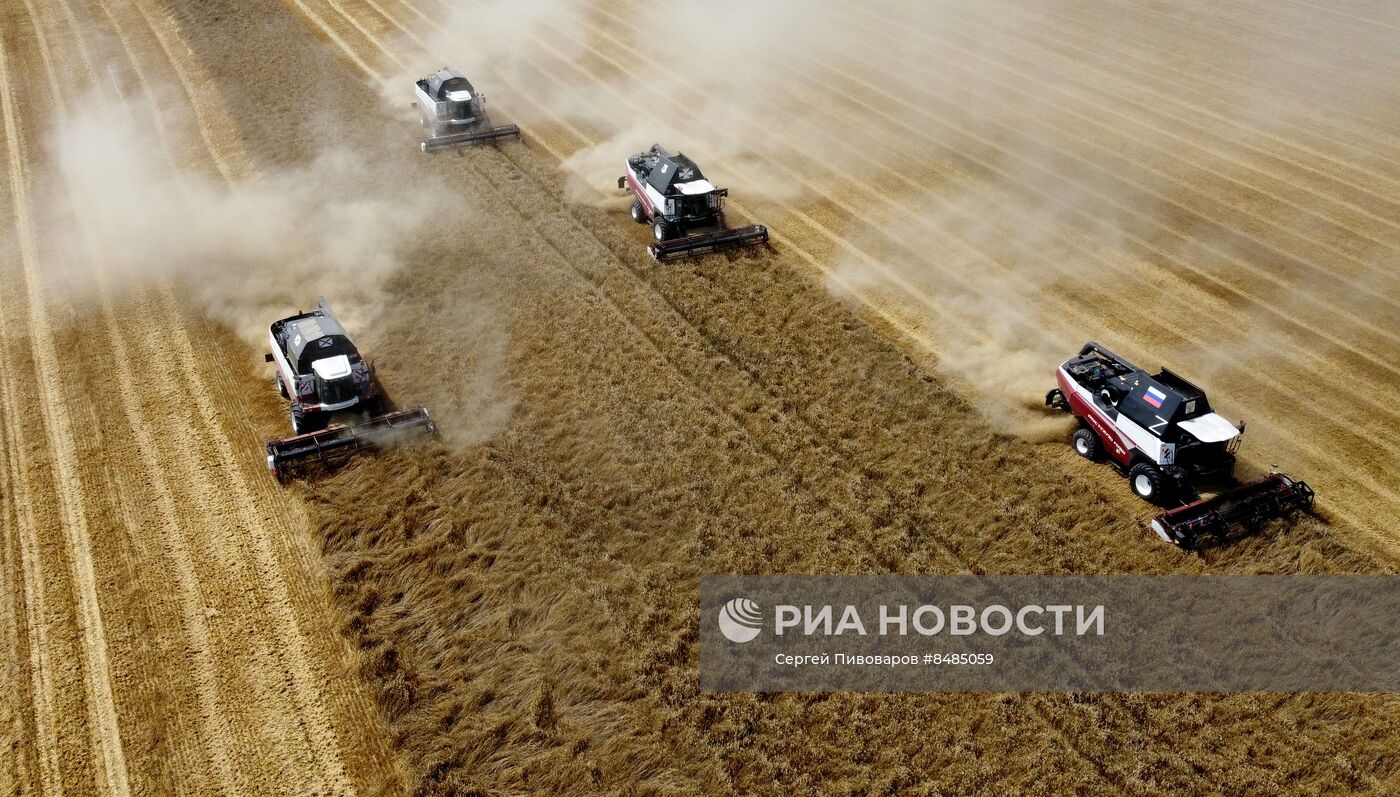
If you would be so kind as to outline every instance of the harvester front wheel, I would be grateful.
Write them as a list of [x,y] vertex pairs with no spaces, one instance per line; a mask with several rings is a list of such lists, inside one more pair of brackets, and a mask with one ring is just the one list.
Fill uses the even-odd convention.
[[291,407],[290,415],[294,434],[305,434],[322,430],[326,427],[328,420],[327,413],[320,412],[312,413],[304,412],[299,404]]
[[1072,444],[1076,453],[1089,460],[1097,460],[1102,450],[1101,442],[1095,432],[1087,428],[1081,428],[1072,436]]
[[636,223],[641,224],[646,223],[647,219],[645,211],[640,201],[634,200],[631,207],[630,212],[631,217]]
[[663,221],[657,221],[653,226],[655,240],[659,242],[664,242],[674,237],[674,230],[672,226]]
[[275,378],[276,385],[279,395],[285,400],[289,400],[289,393],[279,370]]
[[1158,467],[1149,463],[1143,462],[1133,466],[1129,471],[1128,476],[1131,489],[1141,498],[1157,505],[1166,505],[1169,500],[1167,485],[1168,481],[1165,476]]

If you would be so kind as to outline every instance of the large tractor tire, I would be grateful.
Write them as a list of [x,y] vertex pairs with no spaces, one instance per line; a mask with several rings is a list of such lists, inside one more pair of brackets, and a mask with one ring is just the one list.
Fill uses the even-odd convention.
[[289,400],[289,393],[283,379],[280,370],[275,376],[276,385],[279,395],[285,400]]
[[310,413],[304,412],[299,404],[293,404],[290,412],[293,431],[297,435],[320,431],[326,427],[329,419],[327,413],[321,412]]
[[1075,432],[1072,438],[1072,445],[1075,451],[1081,456],[1092,461],[1098,459],[1102,451],[1102,445],[1097,433],[1088,428],[1081,428]]
[[1170,482],[1158,467],[1150,463],[1143,462],[1135,465],[1129,470],[1128,478],[1131,489],[1142,499],[1159,506],[1166,506],[1170,501]]
[[653,226],[654,237],[657,242],[663,242],[671,239],[675,237],[675,231],[673,226],[663,221],[657,221]]
[[631,217],[637,224],[643,224],[648,221],[645,210],[639,200],[634,200],[631,207],[630,212]]

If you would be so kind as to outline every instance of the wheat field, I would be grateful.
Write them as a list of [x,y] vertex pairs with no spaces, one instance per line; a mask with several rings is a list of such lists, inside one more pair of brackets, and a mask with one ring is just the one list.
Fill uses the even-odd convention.
[[[645,6],[618,0],[16,0],[0,9],[0,267],[0,451],[6,692],[0,790],[16,794],[1391,794],[1400,789],[1392,694],[700,694],[698,576],[714,573],[1394,573],[1400,554],[1397,249],[1400,165],[1398,14],[1383,2],[987,2]],[[1248,421],[1242,471],[1278,466],[1319,490],[1317,513],[1187,555],[1156,542],[1121,477],[1070,452],[1066,422],[1039,405],[1057,364],[1092,338],[1144,365],[1166,364],[1205,384],[1222,413]],[[386,452],[285,489],[265,474],[262,441],[287,433],[286,410],[261,359],[268,321],[330,297],[397,400],[431,407],[444,441]],[[657,142],[683,149],[732,192],[729,219],[769,225],[773,247],[657,265],[614,184],[624,157]],[[464,70],[526,141],[426,157],[418,152],[410,82],[447,63]]]

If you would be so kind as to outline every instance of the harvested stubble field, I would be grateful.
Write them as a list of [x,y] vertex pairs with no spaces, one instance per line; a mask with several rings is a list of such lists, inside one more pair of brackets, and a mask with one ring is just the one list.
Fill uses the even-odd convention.
[[[615,0],[513,4],[465,0],[19,0],[0,9],[0,87],[5,155],[1,284],[6,675],[6,793],[841,794],[1388,794],[1400,789],[1393,695],[705,695],[697,692],[697,576],[706,573],[1133,573],[1394,572],[1400,513],[1396,272],[1400,167],[1394,12],[1382,4],[952,3],[649,9]],[[1112,473],[1071,456],[1061,422],[1036,410],[1055,363],[1088,338],[1201,378],[1226,414],[1250,419],[1246,468],[1277,463],[1319,487],[1320,516],[1187,557],[1147,537],[1147,514]],[[397,397],[431,406],[448,439],[440,446],[392,452],[284,493],[261,472],[260,440],[283,432],[286,420],[257,357],[261,324],[321,293],[337,302]],[[734,191],[730,214],[770,224],[775,249],[657,266],[610,189],[623,157],[656,141],[684,148]],[[528,142],[427,158],[416,153],[408,83],[447,61],[468,71],[501,117],[522,122]]]

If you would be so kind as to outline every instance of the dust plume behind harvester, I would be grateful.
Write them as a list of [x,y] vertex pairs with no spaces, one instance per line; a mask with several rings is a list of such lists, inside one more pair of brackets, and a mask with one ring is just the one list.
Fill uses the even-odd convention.
[[1078,454],[1093,461],[1105,456],[1127,475],[1130,487],[1140,498],[1169,509],[1152,520],[1151,529],[1164,540],[1190,550],[1204,537],[1220,537],[1234,527],[1254,528],[1268,520],[1313,508],[1314,494],[1307,484],[1278,473],[1201,499],[1196,489],[1204,482],[1231,482],[1244,424],[1234,425],[1213,411],[1203,390],[1167,369],[1151,375],[1092,341],[1057,370],[1057,387],[1046,393],[1046,405],[1074,414],[1080,422],[1071,442]]
[[697,165],[683,154],[669,152],[656,143],[647,151],[627,158],[625,175],[618,179],[618,188],[628,190],[634,198],[630,213],[633,220],[640,224],[651,223],[654,241],[647,251],[658,261],[764,244],[770,239],[767,227],[758,224],[737,228],[727,228],[722,203],[728,195],[728,189],[717,188],[704,177]]
[[419,110],[421,124],[429,133],[419,146],[424,153],[474,145],[493,143],[506,138],[521,139],[519,126],[512,124],[493,126],[485,108],[485,95],[478,92],[460,71],[445,68],[416,82],[414,106]]
[[289,413],[294,436],[270,441],[266,447],[268,468],[283,483],[313,465],[330,466],[345,459],[355,452],[437,435],[436,427],[426,408],[420,406],[399,410],[393,407],[376,376],[373,365],[363,358],[323,297],[314,310],[275,321],[269,328],[270,351],[264,358],[277,366],[275,382],[280,395],[289,402]]

